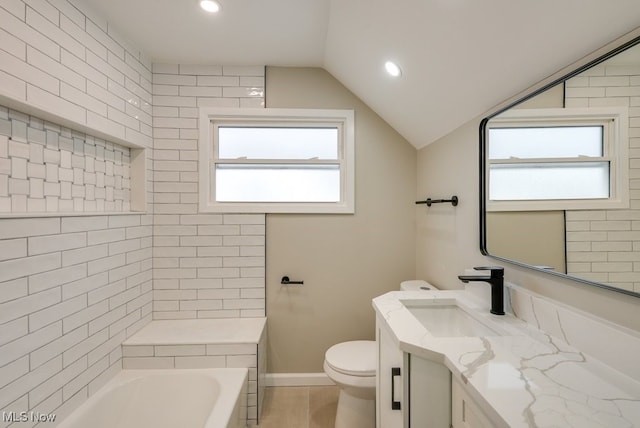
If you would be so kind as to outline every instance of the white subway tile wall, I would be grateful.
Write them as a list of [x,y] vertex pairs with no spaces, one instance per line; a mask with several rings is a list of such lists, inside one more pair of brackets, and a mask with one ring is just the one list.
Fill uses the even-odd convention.
[[71,121],[143,147],[151,147],[152,106],[151,101],[151,63],[142,53],[121,40],[104,19],[87,10],[77,9],[84,7],[82,3],[63,0],[52,2],[12,0],[0,4],[0,22],[2,22],[0,58],[0,93]]
[[0,106],[0,214],[5,213],[122,212],[130,211],[131,192],[130,177],[130,148],[94,137]]
[[[0,411],[55,413],[61,420],[122,368],[122,342],[154,318],[252,317],[265,315],[264,282],[265,215],[249,214],[201,215],[197,213],[197,110],[199,106],[264,107],[264,67],[239,67],[160,64],[152,66],[150,60],[118,36],[106,21],[77,1],[58,0],[54,2],[13,0],[0,3],[0,95],[61,118],[61,123],[0,108],[0,212],[83,211],[84,217],[0,218]],[[122,140],[147,149],[147,214],[100,215],[103,198],[105,211],[127,210],[127,149],[116,149],[114,143]],[[121,170],[91,154],[110,149],[124,161]],[[85,132],[66,131],[76,125]],[[113,168],[113,179],[107,177],[107,168]],[[0,420],[0,428],[12,423]],[[113,180],[113,191],[105,189]]]
[[567,240],[567,269],[569,274],[608,284],[631,291],[640,292],[640,67],[599,65],[568,81],[566,87],[566,107],[588,107],[623,106],[629,108],[629,159],[630,209],[616,210],[566,211]]
[[[0,219],[0,372],[7,375],[0,376],[0,408],[4,411],[25,411],[52,412],[61,417],[101,385],[121,368],[120,343],[150,321],[152,306],[152,257],[151,215],[102,216]],[[0,426],[7,426],[7,421],[1,421]]]
[[[84,216],[0,219],[0,412],[31,411],[56,414],[59,421],[122,368],[121,343],[152,319],[152,215],[135,214],[103,215],[99,211],[128,211],[129,184],[128,150],[112,143],[124,140],[145,148],[150,160],[152,151],[151,62],[118,38],[104,20],[80,9],[82,2],[9,0],[0,3],[0,95],[61,118],[60,124],[31,112],[31,116],[0,107],[0,213],[82,211]],[[146,163],[148,181],[152,178],[151,162]],[[1,419],[0,427],[12,425],[11,421]],[[16,423],[12,426],[30,426],[34,423]],[[70,131],[76,124],[83,132]]]
[[260,108],[264,106],[264,67],[252,66],[241,67],[171,64],[153,64],[154,189],[153,194],[154,230],[154,302],[153,319],[265,317],[265,214],[198,214],[198,107],[204,106]]

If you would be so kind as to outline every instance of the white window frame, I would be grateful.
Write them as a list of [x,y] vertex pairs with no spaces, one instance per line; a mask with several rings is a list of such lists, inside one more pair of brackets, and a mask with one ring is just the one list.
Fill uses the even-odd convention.
[[[595,108],[562,108],[540,109],[516,109],[510,110],[490,120],[486,130],[488,144],[491,144],[488,134],[490,128],[541,126],[594,125],[603,127],[603,158],[584,158],[584,162],[603,160],[610,161],[610,187],[609,198],[595,199],[518,200],[491,200],[487,190],[487,211],[527,211],[552,210],[620,209],[629,208],[629,166],[628,153],[629,149],[628,130],[629,124],[628,109],[624,107],[599,107]],[[490,185],[490,165],[500,163],[489,159],[487,151],[485,178],[488,190]],[[541,161],[548,160],[566,161],[566,159],[545,158]],[[541,159],[527,159],[522,162],[538,161]],[[510,164],[518,161],[508,160]]]
[[[199,113],[199,213],[316,213],[353,214],[355,210],[355,145],[354,114],[353,110],[303,109],[251,108],[200,108]],[[217,158],[215,146],[216,137],[215,130],[219,124],[247,125],[266,124],[281,126],[312,126],[333,125],[338,127],[338,160],[334,162],[340,166],[341,187],[340,192],[341,200],[336,202],[221,202],[213,200],[215,186],[214,179],[211,175]],[[294,163],[305,164],[305,160],[295,160]],[[287,159],[282,159],[283,162],[292,163]],[[247,160],[246,164],[251,164],[253,160]],[[279,159],[269,159],[276,163]]]

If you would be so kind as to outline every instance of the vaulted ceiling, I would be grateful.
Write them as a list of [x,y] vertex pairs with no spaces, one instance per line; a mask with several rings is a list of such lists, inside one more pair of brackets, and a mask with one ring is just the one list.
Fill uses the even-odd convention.
[[[216,15],[203,14],[195,0],[72,0],[101,18],[129,44],[143,51],[153,62],[242,65],[302,66],[323,67],[365,102],[417,148],[423,147],[513,95],[640,25],[640,0],[236,0],[219,0],[223,9]],[[403,69],[402,77],[393,79],[384,72],[383,63],[393,59]]]

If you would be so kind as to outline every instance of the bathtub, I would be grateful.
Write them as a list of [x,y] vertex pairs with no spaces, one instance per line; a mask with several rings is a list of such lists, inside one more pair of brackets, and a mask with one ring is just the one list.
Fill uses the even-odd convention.
[[244,368],[236,369],[219,369],[128,370],[121,371],[57,426],[61,428],[176,428],[246,428],[246,388],[248,376],[248,370]]
[[217,368],[246,368],[250,371],[247,393],[247,425],[254,426],[258,424],[264,399],[267,339],[266,318],[255,318],[186,319],[182,320],[153,320],[122,343],[122,368],[127,369],[194,369]]

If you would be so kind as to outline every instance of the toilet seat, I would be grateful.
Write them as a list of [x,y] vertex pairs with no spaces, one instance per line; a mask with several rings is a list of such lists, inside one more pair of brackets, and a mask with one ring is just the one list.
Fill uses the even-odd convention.
[[339,343],[328,349],[325,355],[325,362],[330,368],[339,373],[350,376],[365,377],[375,377],[376,373],[376,341],[362,341],[354,341]]

